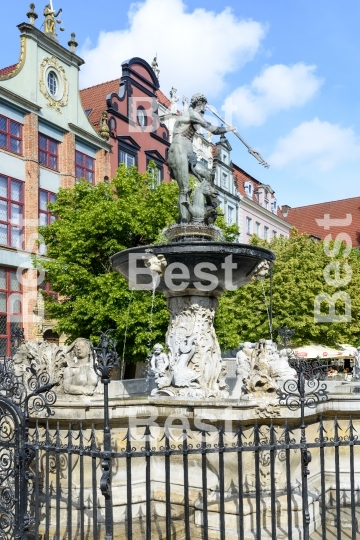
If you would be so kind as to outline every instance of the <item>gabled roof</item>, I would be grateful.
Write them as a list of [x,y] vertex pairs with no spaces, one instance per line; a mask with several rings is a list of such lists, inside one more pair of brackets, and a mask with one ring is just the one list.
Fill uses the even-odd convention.
[[171,102],[165,94],[159,89],[156,92],[156,94],[158,102],[167,108],[170,109],[171,105]]
[[[258,186],[262,185],[260,181],[258,181],[237,165],[233,163],[234,173],[234,178],[236,183],[237,189],[241,196],[246,196],[246,192],[244,186],[244,182],[252,181],[254,188],[260,187]],[[258,201],[253,201],[256,202]]]
[[[244,185],[245,182],[251,182],[253,185],[254,191],[258,189],[261,185],[268,189],[272,194],[274,193],[271,187],[262,183],[258,180],[253,177],[237,165],[233,163],[233,174],[236,186],[239,193],[241,197],[249,198],[246,193]],[[280,218],[286,220],[282,213],[281,209],[279,205],[277,205],[277,210],[276,215]],[[258,199],[255,195],[251,200],[255,203],[259,205]]]
[[119,89],[119,78],[114,80],[110,81],[87,88],[80,91],[80,96],[83,107],[85,111],[91,109],[91,111],[88,116],[90,122],[97,131],[99,127],[102,113],[107,109],[106,99],[107,95],[114,93],[118,93]]
[[3,68],[0,69],[0,77],[8,75],[16,68],[17,64],[16,64]]
[[[285,219],[295,226],[300,233],[305,233],[316,236],[323,239],[330,233],[333,239],[340,233],[345,233],[349,235],[354,247],[360,246],[360,197],[355,197],[341,200],[327,202],[294,208],[290,208]],[[318,225],[317,220],[324,220],[324,215],[329,215],[330,219],[344,219],[350,214],[351,216],[351,225],[332,226],[330,221],[330,228],[325,229],[323,224]]]
[[[109,94],[115,93],[118,94],[120,79],[116,79],[114,80],[103,83],[81,90],[80,95],[82,104],[85,111],[91,109],[91,112],[87,115],[90,122],[97,131],[99,127],[102,113],[107,109],[106,98]],[[157,90],[156,94],[158,101],[166,107],[170,109],[171,105],[170,101],[161,90]]]

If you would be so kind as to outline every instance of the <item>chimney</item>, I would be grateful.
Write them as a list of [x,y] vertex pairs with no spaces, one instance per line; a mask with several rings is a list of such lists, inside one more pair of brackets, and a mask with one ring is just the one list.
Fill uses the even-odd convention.
[[282,205],[281,210],[284,217],[287,217],[288,215],[288,213],[291,208],[289,205]]

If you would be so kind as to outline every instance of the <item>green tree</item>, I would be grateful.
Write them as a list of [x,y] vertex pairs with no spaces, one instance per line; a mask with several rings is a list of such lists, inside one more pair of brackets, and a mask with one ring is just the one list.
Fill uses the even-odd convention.
[[130,291],[126,280],[119,274],[112,271],[109,257],[119,251],[136,246],[154,243],[161,230],[177,219],[177,198],[178,188],[176,183],[162,184],[153,189],[151,174],[139,174],[135,167],[129,168],[121,166],[114,180],[109,183],[100,183],[94,186],[85,181],[80,182],[72,189],[60,189],[57,200],[48,207],[59,219],[47,227],[40,227],[39,231],[47,246],[47,260],[41,262],[46,272],[46,279],[51,282],[53,290],[59,294],[60,302],[46,298],[46,309],[57,322],[57,331],[66,333],[70,341],[80,336],[96,339],[96,331],[115,327],[121,353],[126,327],[126,358],[135,361],[144,360],[148,351],[148,343],[163,339],[168,319],[165,300],[162,294],[156,294],[153,300],[150,291]]
[[[151,291],[130,291],[125,279],[111,268],[109,257],[119,251],[141,245],[147,245],[163,240],[162,230],[177,219],[178,213],[177,203],[178,187],[175,182],[155,186],[151,173],[139,174],[135,167],[129,168],[121,166],[114,180],[110,183],[100,183],[94,186],[83,180],[72,189],[60,189],[57,200],[48,207],[59,219],[47,227],[40,227],[39,231],[47,246],[47,260],[38,261],[46,270],[46,279],[51,282],[53,290],[59,294],[60,301],[55,301],[50,297],[45,298],[46,308],[52,318],[57,320],[57,331],[64,332],[71,341],[80,336],[96,340],[96,331],[108,328],[115,328],[121,355],[126,333],[126,361],[143,361],[149,351],[149,345],[158,341],[163,342],[169,318],[163,293],[156,293],[153,298]],[[238,234],[237,228],[219,221],[226,239],[230,241]]]
[[[324,248],[324,242],[318,242],[304,234],[300,235],[295,231],[290,238],[274,238],[269,244],[253,236],[252,243],[274,250],[276,259],[273,269],[273,319],[274,337],[279,326],[287,325],[295,330],[294,343],[305,344],[313,342],[331,346],[342,343],[360,344],[360,253],[353,249],[347,254],[345,245],[338,245],[337,251],[332,243],[328,248],[338,252],[333,258],[326,254]],[[242,341],[255,341],[262,337],[269,337],[268,307],[270,302],[270,279],[261,282],[257,281],[241,288],[237,291],[225,293],[221,299],[216,319],[216,326],[220,342],[225,349],[236,348]],[[346,292],[351,300],[351,320],[347,322],[318,322],[314,320],[314,303],[317,296],[323,293],[331,296],[338,291]],[[336,314],[344,314],[345,305],[341,300],[336,303]],[[321,305],[321,313],[326,314],[329,310],[328,304],[324,301]],[[334,273],[338,262],[340,271],[338,277]],[[350,270],[345,271],[345,264],[349,265]],[[324,272],[329,275],[325,281]],[[345,278],[352,275],[350,280]]]

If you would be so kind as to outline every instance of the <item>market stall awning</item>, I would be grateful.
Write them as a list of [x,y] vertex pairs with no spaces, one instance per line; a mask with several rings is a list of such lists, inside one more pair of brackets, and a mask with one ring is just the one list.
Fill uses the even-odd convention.
[[313,359],[318,357],[323,359],[350,358],[354,357],[354,353],[348,349],[342,350],[339,346],[339,349],[335,349],[320,345],[311,344],[303,347],[294,348],[294,351],[298,357]]

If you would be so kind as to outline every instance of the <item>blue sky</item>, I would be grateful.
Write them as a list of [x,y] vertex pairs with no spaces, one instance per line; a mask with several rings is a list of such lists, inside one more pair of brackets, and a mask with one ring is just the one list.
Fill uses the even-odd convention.
[[[360,18],[360,3],[356,0],[347,0],[341,3],[336,0],[257,0],[253,2],[228,1],[221,5],[213,0],[147,0],[135,3],[125,0],[112,3],[54,0],[54,9],[63,8],[63,25],[66,30],[60,37],[62,43],[66,43],[71,32],[75,30],[79,44],[78,52],[87,62],[80,76],[81,86],[88,86],[121,76],[121,62],[132,56],[141,56],[150,62],[158,54],[161,88],[167,95],[172,85],[176,87],[180,96],[203,91],[220,113],[224,104],[231,104],[232,120],[243,136],[270,164],[270,170],[262,168],[233,135],[229,135],[233,160],[257,179],[272,186],[280,204],[298,206],[360,195],[360,49],[358,35],[358,22]],[[25,20],[29,2],[20,0],[3,13],[2,40],[6,47],[1,47],[0,63],[2,67],[16,62],[19,48],[17,24]],[[40,16],[42,4],[37,3],[37,10]],[[43,23],[39,16],[37,27]]]

